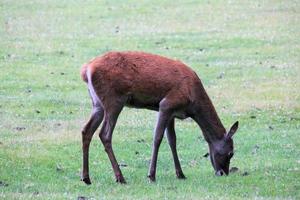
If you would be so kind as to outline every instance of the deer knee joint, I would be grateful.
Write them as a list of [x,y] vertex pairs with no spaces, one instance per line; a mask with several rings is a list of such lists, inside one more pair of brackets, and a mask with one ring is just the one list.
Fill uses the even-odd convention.
[[99,113],[103,112],[103,110],[101,106],[96,106],[94,107],[93,108],[93,113]]
[[154,139],[154,146],[158,147],[161,143],[162,139]]
[[107,141],[106,140],[103,144],[106,152],[108,152],[112,147],[111,142]]

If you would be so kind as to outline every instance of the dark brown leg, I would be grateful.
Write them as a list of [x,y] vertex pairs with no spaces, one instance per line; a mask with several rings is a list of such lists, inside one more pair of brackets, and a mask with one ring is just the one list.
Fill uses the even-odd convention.
[[168,124],[166,133],[167,133],[168,142],[171,149],[174,161],[175,168],[176,172],[177,178],[181,179],[185,179],[186,178],[183,173],[181,167],[180,162],[178,158],[176,146],[176,135],[174,125],[174,117]]
[[83,163],[81,180],[85,182],[87,184],[91,184],[91,182],[89,176],[89,148],[92,137],[94,133],[99,126],[103,118],[103,109],[99,103],[95,103],[97,104],[93,104],[93,108],[91,116],[89,120],[85,126],[82,131],[82,143],[83,159]]
[[148,177],[150,180],[151,181],[155,181],[156,171],[157,160],[159,147],[161,143],[164,133],[165,130],[170,118],[171,114],[167,111],[160,111],[159,114],[157,125],[155,131],[154,139],[153,144],[152,157],[149,170]]
[[110,160],[116,179],[116,182],[122,183],[126,183],[126,182],[119,167],[118,163],[114,154],[112,146],[112,137],[113,131],[115,127],[119,113],[120,113],[123,107],[123,105],[117,105],[113,107],[110,108],[108,112],[106,109],[104,123],[101,129],[99,136],[104,146],[106,152]]

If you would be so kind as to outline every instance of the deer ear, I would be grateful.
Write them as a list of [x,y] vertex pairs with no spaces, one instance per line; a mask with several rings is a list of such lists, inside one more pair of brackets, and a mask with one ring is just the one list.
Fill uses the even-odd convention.
[[239,123],[237,120],[232,126],[227,134],[227,138],[232,138],[232,137],[237,130],[238,128]]

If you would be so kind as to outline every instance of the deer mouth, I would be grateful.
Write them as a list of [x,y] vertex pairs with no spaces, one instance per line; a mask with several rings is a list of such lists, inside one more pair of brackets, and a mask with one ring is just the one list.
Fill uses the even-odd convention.
[[221,169],[221,170],[216,171],[215,174],[216,176],[220,176],[227,175],[224,171],[224,170]]

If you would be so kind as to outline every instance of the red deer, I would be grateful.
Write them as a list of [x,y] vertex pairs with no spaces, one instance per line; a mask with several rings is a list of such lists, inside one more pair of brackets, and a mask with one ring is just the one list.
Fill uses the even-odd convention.
[[82,79],[87,83],[93,107],[90,119],[82,130],[82,139],[83,161],[82,180],[87,184],[91,184],[89,176],[89,147],[92,136],[104,118],[103,124],[99,134],[100,139],[110,160],[116,178],[116,182],[125,183],[125,180],[120,169],[112,148],[112,136],[119,114],[124,106],[139,108],[143,108],[158,111],[158,120],[156,125],[153,144],[152,155],[148,176],[151,181],[155,181],[157,159],[159,147],[163,138],[165,130],[174,160],[176,174],[179,179],[184,179],[185,175],[183,174],[176,150],[176,136],[174,126],[174,118],[184,119],[190,117],[199,125],[208,144],[210,159],[216,175],[221,176],[225,174],[228,175],[230,160],[233,155],[233,142],[232,138],[238,127],[238,122],[235,123],[227,133],[217,114],[213,105],[196,73],[191,69],[181,62],[157,55],[140,52],[110,52],[103,55],[92,60],[87,64],[83,65],[81,72]]

